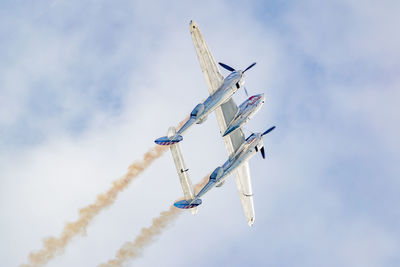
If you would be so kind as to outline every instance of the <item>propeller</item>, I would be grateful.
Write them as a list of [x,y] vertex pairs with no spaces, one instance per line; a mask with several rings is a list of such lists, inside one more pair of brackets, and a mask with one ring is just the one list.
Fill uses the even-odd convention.
[[223,63],[219,62],[219,65],[226,69],[227,70],[232,72],[236,70],[235,69]]
[[[262,134],[261,136],[263,136],[267,134],[276,128],[276,126],[273,126],[267,130],[263,133]],[[263,158],[264,160],[265,158],[265,150],[263,145],[260,149],[260,152]],[[257,152],[257,149],[256,150]]]
[[260,151],[263,158],[264,160],[265,158],[265,152],[264,147],[265,146],[261,147]]
[[[236,70],[235,69],[231,67],[230,66],[223,63],[219,62],[219,65],[227,70],[232,72]],[[256,62],[253,63],[245,69],[242,73],[243,73],[250,69],[255,65],[256,65]]]
[[274,126],[270,128],[263,133],[262,132],[262,136],[266,135],[267,134],[276,128],[275,126]]
[[[227,70],[232,72],[236,70],[235,69],[226,64],[219,62],[219,65]],[[242,70],[242,74],[246,72],[246,71],[250,69],[255,65],[256,65],[256,62],[253,63],[247,67],[243,72]],[[246,96],[248,96],[248,93],[246,88],[244,87],[243,86]],[[239,88],[239,84],[236,84],[237,88]]]
[[255,65],[256,65],[256,62],[253,63],[244,70],[243,73],[250,69]]

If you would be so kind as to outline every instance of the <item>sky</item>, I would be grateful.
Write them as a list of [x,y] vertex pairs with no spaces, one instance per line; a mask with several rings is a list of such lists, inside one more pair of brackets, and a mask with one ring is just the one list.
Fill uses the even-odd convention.
[[[56,0],[24,1],[1,1],[0,8],[0,247],[0,266],[16,266],[26,262],[29,252],[42,248],[42,238],[59,235],[66,222],[76,220],[79,209],[93,202],[98,194],[106,191],[113,181],[124,175],[129,165],[141,157],[168,128],[182,120],[208,93],[189,33],[189,20],[197,22],[215,59],[237,68],[245,68],[254,61],[258,64],[246,73],[246,87],[250,94],[266,93],[266,103],[245,127],[245,134],[263,131],[275,124],[277,128],[264,138],[267,160],[256,154],[250,161],[256,217],[253,228],[247,226],[232,177],[220,188],[215,189],[205,196],[196,216],[184,212],[136,261],[127,262],[126,266],[347,266],[400,266],[400,209],[400,166],[400,110],[400,38],[398,34],[400,2],[388,0],[284,1],[154,1]],[[182,193],[171,156],[167,152],[119,195],[114,205],[100,213],[88,227],[86,235],[76,237],[61,255],[49,262],[48,266],[95,266],[111,259],[124,242],[134,240],[141,228],[150,225],[152,218],[168,208]],[[228,159],[213,113],[207,121],[190,129],[181,145],[194,184]],[[233,96],[238,105],[246,99],[245,94],[241,90]]]

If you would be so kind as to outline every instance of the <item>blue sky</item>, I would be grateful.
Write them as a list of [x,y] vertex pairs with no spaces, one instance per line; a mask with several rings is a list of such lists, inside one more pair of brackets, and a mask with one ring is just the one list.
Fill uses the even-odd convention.
[[[246,86],[250,94],[266,93],[267,103],[245,128],[259,132],[274,124],[278,128],[265,139],[267,161],[257,156],[250,163],[255,196],[256,222],[253,228],[248,227],[242,213],[233,179],[206,196],[198,215],[183,214],[133,265],[146,266],[222,266],[398,266],[400,261],[399,204],[399,185],[400,114],[398,107],[400,96],[400,39],[397,35],[399,2],[387,1],[257,1],[244,4],[238,1],[167,2],[113,1],[59,1],[3,1],[0,5],[0,172],[1,249],[0,266],[14,266],[24,262],[30,251],[40,248],[42,237],[59,234],[65,222],[76,219],[78,209],[92,202],[98,194],[108,189],[112,181],[123,175],[130,163],[139,158],[168,127],[177,123],[208,93],[192,44],[188,27],[191,18],[198,23],[216,60],[238,68],[246,67],[255,60],[259,64],[246,74]],[[99,215],[89,227],[87,236],[75,238],[63,254],[51,261],[48,266],[94,266],[110,259],[123,243],[134,239],[138,232],[182,194],[170,155],[166,154],[120,195],[114,205]],[[216,120],[213,114],[204,124],[194,127],[185,137],[182,148],[195,182],[226,160],[226,153],[218,133]],[[239,105],[246,97],[239,91],[234,98]]]

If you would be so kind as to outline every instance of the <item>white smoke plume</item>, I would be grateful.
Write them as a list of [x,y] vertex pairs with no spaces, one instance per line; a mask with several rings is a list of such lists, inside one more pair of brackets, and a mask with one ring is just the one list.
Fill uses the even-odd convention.
[[161,212],[159,216],[153,219],[152,225],[146,228],[142,228],[140,233],[133,242],[125,242],[122,246],[117,252],[114,259],[109,260],[106,264],[100,264],[99,267],[109,267],[122,266],[122,264],[128,260],[131,260],[140,257],[145,247],[152,243],[157,236],[161,234],[164,229],[172,222],[173,222],[182,211],[172,205],[169,210]]
[[[130,165],[126,174],[121,178],[113,182],[112,187],[104,193],[98,195],[95,202],[79,210],[79,217],[76,221],[67,223],[59,237],[48,237],[43,240],[43,248],[37,251],[29,253],[28,264],[21,264],[20,267],[39,266],[43,266],[57,255],[61,254],[72,239],[79,234],[85,234],[88,226],[92,221],[101,211],[114,203],[119,193],[121,192],[155,160],[161,156],[168,150],[168,146],[156,146],[149,149],[143,156],[142,160],[137,161]],[[187,120],[187,118],[181,122],[178,127],[180,127]]]
[[[169,210],[161,212],[159,216],[153,218],[151,226],[142,228],[139,235],[135,239],[133,242],[125,242],[122,246],[117,252],[114,259],[109,260],[107,263],[101,264],[97,267],[118,267],[123,265],[126,261],[135,259],[141,257],[144,250],[147,246],[154,242],[156,237],[160,235],[166,228],[168,226],[181,214],[181,209],[176,208],[172,205]],[[207,183],[209,179],[209,175],[206,175],[200,182],[194,186],[194,190],[196,194],[198,193],[203,186]]]

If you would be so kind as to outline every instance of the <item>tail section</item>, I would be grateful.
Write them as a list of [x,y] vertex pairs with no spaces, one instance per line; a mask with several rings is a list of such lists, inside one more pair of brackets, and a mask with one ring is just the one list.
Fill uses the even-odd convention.
[[[175,143],[169,146],[175,165],[176,169],[181,185],[184,195],[184,199],[189,202],[194,199],[194,192],[191,180],[189,176],[189,170],[186,166],[180,147],[180,143]],[[176,133],[176,129],[174,127],[170,127],[168,131],[167,136],[170,138],[177,135]],[[196,214],[197,212],[197,207],[196,209],[194,205],[193,207],[189,209],[192,214]]]
[[181,209],[190,209],[194,208],[198,206],[202,203],[202,200],[200,199],[194,199],[190,201],[186,200],[184,200],[178,201],[174,203],[174,206]]

